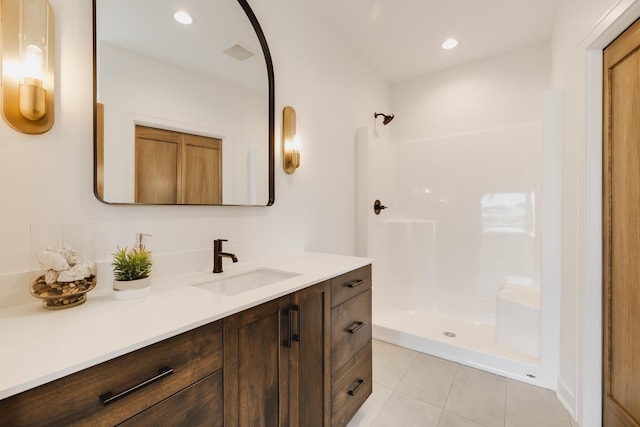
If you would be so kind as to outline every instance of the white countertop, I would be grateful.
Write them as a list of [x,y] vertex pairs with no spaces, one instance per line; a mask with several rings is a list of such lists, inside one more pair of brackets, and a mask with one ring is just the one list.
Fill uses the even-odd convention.
[[[5,398],[184,332],[371,263],[372,259],[316,253],[304,253],[299,255],[265,262],[243,262],[225,265],[225,273],[200,272],[153,280],[151,294],[142,298],[123,301],[114,299],[110,286],[101,285],[89,292],[87,302],[79,306],[62,310],[46,310],[35,297],[31,303],[0,309],[0,399]],[[240,274],[258,268],[267,268],[292,272],[300,275],[233,296],[220,295],[191,285]]]

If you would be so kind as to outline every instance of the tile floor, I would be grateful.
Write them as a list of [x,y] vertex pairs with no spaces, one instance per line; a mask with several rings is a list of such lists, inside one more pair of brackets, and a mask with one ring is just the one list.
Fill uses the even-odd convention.
[[404,427],[416,426],[425,427],[578,427],[557,399],[554,392],[517,381],[386,343],[373,340],[373,393],[347,427],[381,426]]

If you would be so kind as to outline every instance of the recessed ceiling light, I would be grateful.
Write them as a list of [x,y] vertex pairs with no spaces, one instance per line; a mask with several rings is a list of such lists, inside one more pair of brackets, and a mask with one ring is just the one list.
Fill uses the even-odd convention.
[[449,38],[443,42],[441,46],[443,50],[444,49],[447,50],[455,48],[458,44],[458,42],[457,40],[453,38]]
[[185,25],[190,25],[193,21],[192,17],[186,12],[184,11],[179,11],[174,14],[174,19],[178,22]]

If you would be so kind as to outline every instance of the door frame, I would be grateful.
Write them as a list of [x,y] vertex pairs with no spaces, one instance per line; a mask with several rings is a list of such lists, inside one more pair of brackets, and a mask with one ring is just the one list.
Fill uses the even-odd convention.
[[578,76],[577,106],[585,105],[582,115],[578,113],[577,134],[577,158],[584,161],[578,163],[578,188],[583,188],[584,192],[578,190],[578,222],[577,233],[578,243],[577,266],[577,325],[578,329],[577,356],[577,382],[575,386],[578,396],[571,399],[571,393],[559,384],[558,392],[559,398],[567,403],[572,399],[576,417],[583,427],[601,426],[602,414],[602,378],[603,312],[602,283],[603,267],[602,263],[603,245],[602,222],[602,169],[603,60],[603,49],[640,17],[640,0],[620,0],[599,20],[577,46],[585,71]]

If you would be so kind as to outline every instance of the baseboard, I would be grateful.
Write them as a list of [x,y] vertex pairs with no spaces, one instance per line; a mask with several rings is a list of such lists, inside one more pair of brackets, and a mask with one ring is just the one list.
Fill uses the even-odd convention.
[[558,377],[556,394],[558,399],[565,408],[569,413],[574,420],[578,419],[576,418],[576,402],[575,391],[570,388]]

